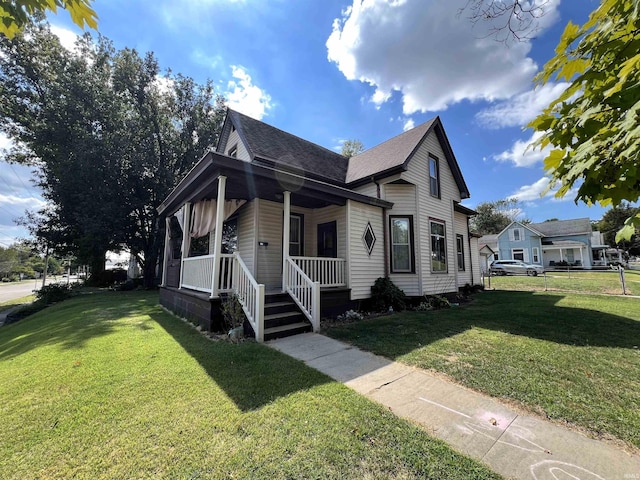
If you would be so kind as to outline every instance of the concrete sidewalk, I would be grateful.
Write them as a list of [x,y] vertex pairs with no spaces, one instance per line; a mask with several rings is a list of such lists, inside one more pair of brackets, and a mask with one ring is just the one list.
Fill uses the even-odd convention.
[[300,360],[373,400],[389,408],[396,414],[422,425],[430,434],[445,441],[461,452],[482,461],[495,471],[507,477],[520,479],[547,480],[573,479],[586,480],[640,480],[640,457],[629,454],[607,443],[588,438],[578,433],[536,418],[520,415],[495,400],[434,376],[425,371],[397,363],[318,334],[309,333],[270,341],[267,345]]

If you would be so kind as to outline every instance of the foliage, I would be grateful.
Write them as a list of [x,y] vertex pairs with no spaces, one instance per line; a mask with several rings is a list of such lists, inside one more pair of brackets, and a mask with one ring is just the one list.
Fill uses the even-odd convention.
[[521,203],[516,197],[489,202],[484,202],[479,204],[475,209],[478,214],[470,219],[470,227],[473,231],[482,235],[491,234],[498,234],[511,223],[517,220],[524,224],[531,223],[530,219],[522,218],[522,208]]
[[405,293],[401,289],[397,287],[389,277],[379,277],[371,288],[372,298],[372,310],[378,312],[387,311],[390,307],[394,310],[398,311],[406,309],[407,299]]
[[234,329],[242,326],[246,318],[238,297],[236,294],[230,294],[223,298],[221,302],[221,307],[220,307],[226,329]]
[[127,281],[127,271],[120,268],[115,268],[117,269],[104,270],[97,272],[92,273],[87,282],[88,285],[96,287],[109,287],[118,284],[123,283]]
[[336,321],[345,323],[359,321],[363,320],[365,317],[365,315],[357,311],[351,309],[347,311],[343,314],[337,316]]
[[640,208],[634,207],[626,201],[621,204],[612,208],[605,213],[598,224],[598,228],[604,237],[604,243],[611,246],[616,246],[628,251],[631,255],[636,255],[640,254],[640,232],[638,228],[635,229],[635,233],[627,240],[616,241],[616,234],[624,225],[626,220],[640,212]]
[[153,54],[141,56],[133,49],[116,50],[104,36],[94,40],[86,33],[72,52],[64,49],[47,24],[37,22],[10,41],[0,38],[0,90],[4,93],[0,109],[0,130],[14,140],[14,147],[7,155],[6,161],[35,165],[39,170],[39,184],[49,207],[32,213],[25,220],[33,235],[61,254],[73,253],[95,273],[103,271],[106,251],[128,248],[142,265],[146,286],[152,285],[164,234],[155,209],[181,178],[217,139],[224,113],[222,98],[215,94],[212,81],[201,85],[190,78],[169,73],[163,75]]
[[92,0],[5,0],[0,2],[0,34],[12,39],[29,21],[29,17],[41,15],[48,11],[56,13],[58,8],[66,9],[69,13],[73,22],[80,27],[84,29],[85,24],[92,29],[97,29],[97,16],[95,11],[90,7]]
[[348,139],[343,142],[341,153],[345,157],[349,158],[363,152],[365,148],[363,143],[359,140],[355,139]]
[[418,305],[415,310],[418,311],[425,311],[445,309],[452,307],[449,301],[446,297],[439,295],[435,295],[431,296],[425,296],[425,300]]
[[[528,125],[544,135],[533,145],[540,148],[553,147],[543,163],[550,179],[549,188],[560,185],[555,197],[575,194],[575,202],[582,201],[590,205],[597,203],[603,206],[615,206],[625,201],[636,202],[640,195],[640,170],[637,165],[640,153],[640,3],[636,1],[603,0],[583,26],[568,23],[556,49],[556,56],[550,60],[536,78],[537,84],[542,85],[554,79],[570,82],[570,86]],[[640,212],[629,218],[616,237],[617,241],[630,238],[640,224]]]
[[72,297],[75,292],[74,286],[64,283],[53,283],[44,286],[35,292],[36,299],[46,304],[56,303]]
[[[22,278],[34,278],[35,276],[43,273],[45,261],[41,256],[36,254],[26,244],[18,243],[5,248],[0,246],[0,277],[20,279],[20,274],[22,274]],[[62,267],[59,260],[50,255],[47,267],[47,273],[55,275],[62,273]]]

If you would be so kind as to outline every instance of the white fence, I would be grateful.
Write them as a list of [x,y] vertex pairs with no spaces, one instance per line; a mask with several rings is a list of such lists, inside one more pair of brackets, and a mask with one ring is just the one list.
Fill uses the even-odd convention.
[[307,257],[289,257],[313,282],[319,282],[322,287],[333,287],[346,286],[346,260],[341,258]]
[[314,332],[319,331],[320,323],[320,282],[314,281],[290,258],[286,261],[285,284],[286,290],[310,321]]

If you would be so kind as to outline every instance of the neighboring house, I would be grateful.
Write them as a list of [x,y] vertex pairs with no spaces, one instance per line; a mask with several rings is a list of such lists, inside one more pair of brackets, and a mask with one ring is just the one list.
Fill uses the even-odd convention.
[[[591,222],[587,217],[578,219],[551,221],[539,223],[524,224],[519,222],[513,222],[496,236],[497,243],[495,251],[494,259],[510,259],[521,260],[527,263],[538,264],[548,268],[552,268],[560,266],[570,266],[588,269],[608,264],[604,252],[609,247],[602,244],[602,236],[597,232],[592,231]],[[489,236],[485,236],[480,239],[480,243]]]
[[[217,148],[203,157],[157,209],[167,222],[161,303],[173,312],[199,320],[207,329],[215,319],[220,293],[236,292],[258,341],[281,334],[285,330],[303,330],[309,325],[317,332],[321,316],[338,314],[371,297],[371,287],[377,278],[387,276],[410,297],[455,292],[463,286],[481,282],[477,238],[469,233],[468,220],[475,212],[459,203],[470,195],[439,118],[438,117],[350,159],[232,110],[228,110]],[[287,327],[284,316],[296,320]]]

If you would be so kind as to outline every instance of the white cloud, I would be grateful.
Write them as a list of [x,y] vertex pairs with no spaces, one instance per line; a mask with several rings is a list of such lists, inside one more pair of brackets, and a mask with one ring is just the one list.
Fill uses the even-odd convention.
[[12,142],[4,133],[0,132],[0,150],[4,149],[8,150],[11,146]]
[[413,119],[412,118],[408,118],[405,122],[403,126],[403,131],[407,131],[412,129],[415,127],[415,123]]
[[521,187],[509,197],[514,197],[521,201],[525,202],[529,201],[540,200],[542,192],[546,189],[549,184],[549,180],[547,177],[543,177],[531,185],[526,185]]
[[63,47],[72,52],[75,48],[75,43],[78,38],[78,35],[72,31],[68,29],[54,25],[50,25],[51,32],[58,36],[59,40]]
[[270,95],[260,88],[252,83],[252,78],[248,75],[242,66],[231,66],[232,72],[232,77],[237,80],[230,80],[227,86],[228,90],[224,95],[227,99],[227,105],[231,108],[258,120],[261,120],[272,106],[271,102],[272,100]]
[[554,83],[546,84],[540,87],[522,93],[515,96],[511,99],[497,104],[481,111],[475,116],[484,127],[493,128],[511,127],[515,126],[524,127],[532,120],[567,88],[569,84],[564,82],[554,84]]
[[[487,36],[491,28],[498,24],[480,20],[473,28],[469,20],[457,15],[458,10],[467,4],[466,0],[437,1],[403,0],[353,0],[352,6],[343,11],[341,18],[334,20],[333,30],[326,43],[329,61],[334,62],[347,79],[361,81],[376,88],[371,101],[379,104],[389,99],[394,90],[402,93],[404,115],[408,115],[418,111],[438,111],[463,100],[497,100],[509,98],[527,88],[538,67],[528,55],[531,45],[526,41],[514,43],[508,47]],[[545,7],[547,13],[539,20],[542,31],[556,20],[559,0],[549,0]]]
[[528,147],[542,136],[542,132],[534,132],[528,140],[518,140],[512,145],[511,149],[494,156],[494,159],[501,162],[512,162],[515,166],[522,167],[529,167],[543,160],[549,153],[552,146],[548,146],[543,149]]

